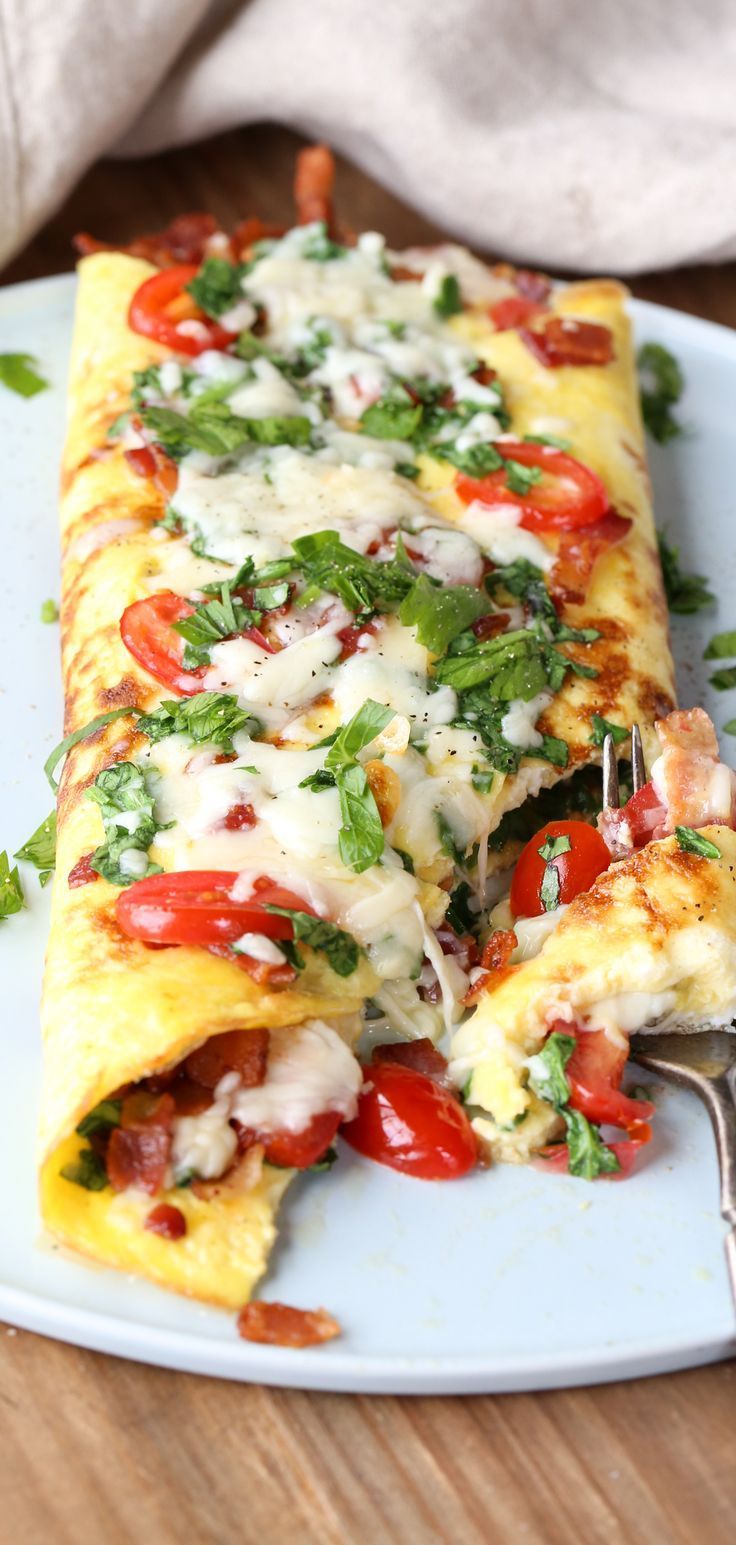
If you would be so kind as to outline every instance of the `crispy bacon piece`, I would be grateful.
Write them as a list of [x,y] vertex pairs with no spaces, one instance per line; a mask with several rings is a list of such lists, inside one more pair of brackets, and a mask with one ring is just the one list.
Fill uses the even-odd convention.
[[569,316],[550,316],[541,328],[520,328],[520,337],[539,361],[547,368],[555,368],[565,365],[579,366],[586,365],[605,365],[614,358],[613,337],[610,329],[600,324],[585,322]]
[[81,257],[104,251],[120,252],[143,259],[161,267],[202,262],[213,239],[223,235],[213,215],[202,212],[192,212],[178,217],[160,232],[139,237],[128,244],[104,243],[85,232],[75,235],[72,243]]
[[390,277],[393,282],[421,282],[423,275],[419,270],[414,270],[405,265],[395,264],[390,269]]
[[284,1304],[257,1300],[245,1306],[239,1313],[237,1323],[238,1334],[247,1341],[292,1348],[315,1346],[341,1335],[341,1327],[335,1318],[322,1308],[313,1311],[294,1308]]
[[101,877],[91,866],[91,860],[94,854],[90,853],[80,858],[68,873],[68,888],[77,888],[96,881]]
[[453,956],[462,970],[467,972],[478,962],[478,945],[472,934],[468,933],[459,935],[450,924],[445,921],[440,927],[435,930],[437,939],[443,954]]
[[494,612],[476,619],[471,625],[471,630],[479,641],[487,640],[505,631],[510,619],[510,614],[503,612]]
[[147,1215],[143,1225],[145,1229],[170,1240],[179,1240],[187,1233],[186,1219],[180,1209],[173,1205],[167,1204],[159,1204]]
[[244,1088],[255,1088],[263,1083],[266,1075],[270,1036],[268,1028],[260,1026],[246,1030],[236,1030],[213,1036],[186,1058],[184,1065],[188,1079],[208,1089],[213,1089],[225,1074],[232,1071],[237,1071]]
[[562,604],[580,603],[584,600],[593,570],[599,558],[613,546],[617,545],[628,535],[632,524],[631,520],[611,510],[593,524],[570,531],[562,533],[556,561],[550,575],[550,591],[554,600]]
[[511,930],[496,930],[491,934],[482,951],[480,962],[481,971],[463,1000],[466,1006],[473,1005],[488,987],[498,985],[503,977],[516,969],[508,962],[518,942],[515,932]]
[[551,281],[548,276],[540,272],[522,268],[514,270],[514,282],[519,293],[527,299],[538,304],[543,304],[548,299],[551,289]]
[[702,708],[697,707],[687,711],[677,710],[655,724],[662,751],[652,768],[652,784],[667,812],[663,826],[655,828],[654,837],[668,835],[679,825],[696,828],[709,824],[733,825],[736,802],[736,775],[721,762],[716,734],[709,716]]
[[318,221],[324,221],[332,235],[334,222],[332,199],[335,175],[335,165],[333,155],[326,145],[319,144],[302,149],[297,156],[294,184],[294,197],[297,213],[297,224],[302,225]]
[[174,1100],[169,1092],[158,1096],[139,1089],[125,1097],[122,1106],[120,1125],[111,1131],[107,1152],[107,1171],[110,1182],[115,1190],[122,1191],[133,1184],[154,1195],[163,1183],[171,1146],[171,1127],[175,1111]]
[[448,1061],[427,1036],[409,1042],[387,1043],[374,1047],[372,1054],[372,1062],[397,1064],[428,1077],[443,1087],[451,1087],[447,1075]]

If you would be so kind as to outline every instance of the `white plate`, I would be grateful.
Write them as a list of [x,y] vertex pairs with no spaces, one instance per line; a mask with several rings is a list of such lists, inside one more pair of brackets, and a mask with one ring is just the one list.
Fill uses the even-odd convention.
[[[344,1151],[333,1172],[294,1185],[281,1215],[281,1237],[263,1294],[300,1306],[328,1306],[344,1325],[344,1338],[319,1350],[298,1352],[245,1345],[237,1339],[233,1317],[200,1307],[113,1272],[79,1263],[42,1237],[36,1203],[33,1149],[40,1074],[38,1001],[49,899],[28,867],[23,874],[30,909],[0,926],[2,989],[0,1132],[3,1220],[0,1232],[0,1314],[21,1326],[89,1347],[166,1366],[251,1381],[353,1391],[425,1393],[522,1390],[648,1374],[716,1360],[735,1350],[734,1317],[724,1265],[715,1158],[707,1116],[693,1097],[659,1090],[655,1137],[636,1176],[624,1184],[596,1184],[504,1166],[445,1186],[411,1181]],[[58,595],[56,488],[75,283],[65,277],[0,290],[0,350],[32,350],[53,382],[53,390],[27,401],[0,390],[0,503],[4,549],[0,581],[0,632],[2,636],[2,845],[15,850],[46,814],[50,802],[41,764],[60,734],[61,708],[56,629],[38,621],[42,599]],[[708,699],[702,642],[718,627],[736,626],[736,450],[732,406],[736,389],[736,334],[654,305],[634,306],[639,335],[667,343],[683,363],[689,387],[680,411],[693,433],[652,455],[658,517],[681,545],[685,564],[711,576],[723,608],[674,625],[682,700],[705,703],[720,722],[736,714],[736,693]]]

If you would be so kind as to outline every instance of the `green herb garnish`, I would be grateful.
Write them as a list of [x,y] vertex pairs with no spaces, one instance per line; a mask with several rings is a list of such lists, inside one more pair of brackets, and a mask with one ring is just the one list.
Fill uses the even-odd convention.
[[[359,962],[360,950],[354,938],[334,923],[302,911],[266,904],[265,911],[290,919],[293,927],[294,944],[299,941],[324,954],[332,970],[341,977],[347,977],[355,971]],[[305,962],[296,947],[289,948],[290,941],[279,940],[278,945],[298,969],[303,969]]]
[[676,826],[675,833],[680,848],[686,852],[690,852],[707,859],[718,859],[722,857],[721,851],[716,844],[706,838],[699,832],[686,826]]
[[11,867],[7,853],[3,850],[0,854],[0,922],[24,909],[25,905],[25,900],[17,866]]
[[50,384],[39,374],[35,357],[28,353],[0,353],[0,383],[16,394],[28,399],[47,388]]
[[680,400],[684,387],[684,377],[678,362],[667,348],[660,344],[650,342],[645,344],[638,350],[637,363],[641,375],[648,384],[641,389],[641,400],[642,414],[647,430],[658,443],[665,444],[683,433],[682,427],[672,414],[672,407]]
[[681,567],[679,559],[679,548],[671,544],[663,532],[659,531],[657,535],[658,547],[666,597],[670,612],[679,615],[691,615],[711,604],[715,599],[708,587],[708,581],[704,576],[686,573]]
[[595,712],[591,718],[591,732],[589,738],[590,743],[598,747],[602,747],[607,734],[611,734],[614,744],[621,744],[628,738],[629,732],[626,728],[615,724]]
[[39,872],[39,880],[42,887],[46,885],[52,874],[55,867],[56,847],[56,827],[57,819],[55,809],[39,826],[32,835],[14,855],[18,859],[32,863]]

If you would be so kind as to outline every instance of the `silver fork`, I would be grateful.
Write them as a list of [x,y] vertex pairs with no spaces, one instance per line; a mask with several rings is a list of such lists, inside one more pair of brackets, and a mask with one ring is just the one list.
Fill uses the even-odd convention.
[[[722,1216],[730,1226],[725,1242],[726,1261],[733,1294],[736,1302],[736,1034],[723,1030],[707,1030],[690,1035],[681,1033],[633,1035],[629,1054],[638,1064],[670,1082],[696,1093],[706,1106],[714,1132],[720,1175],[720,1208]],[[603,746],[603,804],[606,809],[619,807],[619,784],[616,751],[612,735],[607,734]],[[646,783],[646,773],[639,727],[634,724],[631,734],[632,778],[635,793]]]

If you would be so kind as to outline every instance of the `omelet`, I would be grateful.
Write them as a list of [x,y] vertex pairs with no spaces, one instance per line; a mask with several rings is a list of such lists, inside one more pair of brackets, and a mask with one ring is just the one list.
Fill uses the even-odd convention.
[[[459,248],[393,255],[373,232],[344,247],[318,221],[238,252],[221,236],[191,264],[159,267],[131,254],[99,251],[81,262],[62,481],[62,655],[69,748],[59,790],[57,871],[43,1000],[45,1072],[41,1127],[43,1217],[59,1238],[98,1260],[216,1304],[242,1305],[266,1268],[279,1200],[294,1171],[322,1161],[331,1135],[356,1109],[362,1076],[354,1050],[364,1014],[391,1034],[436,1039],[461,1021],[470,978],[448,910],[459,885],[482,896],[489,868],[508,855],[503,815],[601,758],[593,717],[647,726],[673,705],[673,679],[623,287],[607,280],[552,287],[538,277],[530,331],[502,321],[498,306],[524,296],[513,270],[491,272]],[[486,1002],[455,1043],[482,1047]],[[520,1083],[499,1067],[510,1112]],[[556,326],[558,357],[539,355]],[[526,1030],[508,1039],[526,1050]]]

